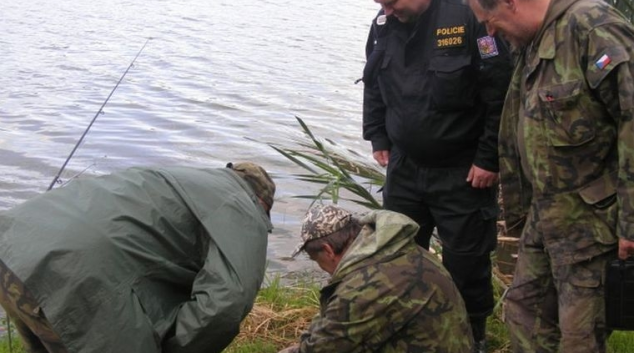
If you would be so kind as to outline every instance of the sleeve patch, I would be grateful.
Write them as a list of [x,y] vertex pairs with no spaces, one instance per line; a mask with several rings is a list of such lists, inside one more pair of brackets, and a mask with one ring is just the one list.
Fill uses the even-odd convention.
[[587,65],[586,78],[590,87],[593,89],[597,88],[599,85],[608,74],[619,65],[630,60],[630,57],[627,49],[621,46],[615,46],[599,51],[595,58],[589,58]]
[[499,52],[494,38],[490,36],[486,36],[477,39],[477,43],[480,55],[482,59],[493,57],[499,55]]
[[611,58],[606,54],[604,54],[595,62],[595,66],[599,69],[602,70],[611,62]]

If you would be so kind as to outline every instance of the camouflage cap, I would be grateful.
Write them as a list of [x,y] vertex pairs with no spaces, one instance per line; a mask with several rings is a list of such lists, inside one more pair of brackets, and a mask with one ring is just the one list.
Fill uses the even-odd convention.
[[291,256],[295,257],[303,250],[307,242],[327,236],[336,232],[347,226],[353,217],[351,213],[341,208],[331,205],[324,206],[318,205],[309,209],[302,224],[301,234],[300,232],[301,241],[294,251]]
[[265,169],[254,163],[250,162],[244,162],[240,163],[228,163],[226,167],[232,169],[248,183],[258,197],[271,208],[273,205],[275,192],[276,188],[275,184]]

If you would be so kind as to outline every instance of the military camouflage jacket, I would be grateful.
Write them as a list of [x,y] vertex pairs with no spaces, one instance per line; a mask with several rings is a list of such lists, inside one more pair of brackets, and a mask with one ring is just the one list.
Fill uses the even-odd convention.
[[413,238],[419,228],[413,221],[402,215],[388,211],[379,211],[370,214],[361,220],[366,225],[345,254],[327,286],[321,291],[321,314],[312,321],[309,331],[302,335],[300,345],[296,352],[313,353],[391,352],[395,353],[416,352],[471,352],[472,338],[463,301],[449,275],[439,262],[426,251],[416,245]]
[[531,45],[526,48],[518,60],[502,116],[499,149],[506,221],[511,235],[522,228],[523,220],[532,208],[531,219],[538,220],[545,244],[555,263],[574,263],[615,248],[618,236],[634,240],[634,71],[634,29],[614,8],[599,0],[553,0],[542,27]]

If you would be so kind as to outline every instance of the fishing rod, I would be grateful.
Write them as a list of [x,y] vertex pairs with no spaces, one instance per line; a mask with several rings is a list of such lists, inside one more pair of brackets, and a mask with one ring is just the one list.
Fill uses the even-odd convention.
[[103,113],[103,109],[128,72],[133,65],[136,60],[140,55],[148,43],[151,39],[153,38],[149,37],[133,59],[123,74],[101,106],[80,138],[56,175],[47,189],[47,191],[51,190],[56,183],[58,182],[61,175],[70,160],[89,131],[99,115]]
[[[57,174],[47,189],[49,192],[58,181],[61,175],[70,160],[87,134],[101,112],[102,113],[103,109],[126,75],[133,65],[136,60],[140,55],[148,43],[152,39],[153,38],[149,37],[133,59],[123,74],[101,106],[80,138],[65,161]],[[10,318],[8,316],[6,317],[7,323],[7,330],[9,349],[10,352],[13,352],[12,331]]]

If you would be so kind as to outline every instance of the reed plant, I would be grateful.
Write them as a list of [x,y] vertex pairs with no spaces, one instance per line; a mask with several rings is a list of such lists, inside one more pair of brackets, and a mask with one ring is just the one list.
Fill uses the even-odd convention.
[[[379,188],[383,185],[385,178],[384,172],[357,152],[342,147],[331,140],[316,137],[310,129],[300,117],[296,118],[303,132],[302,137],[293,139],[290,146],[277,143],[268,143],[268,145],[297,165],[303,172],[292,175],[298,180],[321,185],[321,189],[315,195],[297,195],[296,198],[305,198],[315,200],[328,200],[336,204],[341,200],[352,202],[371,209],[381,209],[381,203],[372,196],[372,191]],[[341,190],[346,190],[350,196],[342,196]]]

